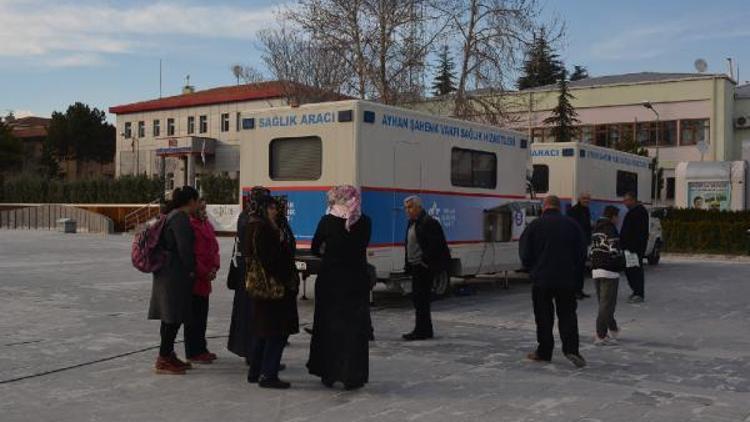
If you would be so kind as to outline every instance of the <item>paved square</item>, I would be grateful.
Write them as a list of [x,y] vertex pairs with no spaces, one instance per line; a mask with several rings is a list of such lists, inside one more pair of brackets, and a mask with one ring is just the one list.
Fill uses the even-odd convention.
[[[420,343],[404,343],[398,338],[411,328],[413,315],[407,299],[392,295],[379,295],[373,314],[377,340],[371,347],[371,383],[358,393],[326,389],[304,370],[309,337],[304,333],[293,337],[283,359],[289,368],[282,376],[293,383],[293,389],[282,392],[263,390],[245,383],[245,363],[225,350],[232,295],[224,286],[225,270],[214,285],[209,320],[209,347],[221,357],[216,364],[199,368],[182,377],[156,376],[151,372],[158,342],[158,322],[145,320],[151,280],[129,266],[130,238],[0,230],[0,421],[531,421],[750,421],[750,260],[729,261],[674,257],[647,271],[647,303],[637,306],[624,304],[629,289],[622,279],[617,314],[624,335],[620,346],[597,348],[591,345],[596,306],[594,298],[582,302],[578,310],[583,352],[590,366],[577,371],[557,351],[552,364],[538,365],[522,359],[536,345],[528,282],[517,282],[507,291],[488,283],[475,284],[478,294],[447,299],[433,304],[437,340]],[[312,320],[312,301],[300,302],[301,324]],[[223,263],[231,249],[231,239],[222,239]]]

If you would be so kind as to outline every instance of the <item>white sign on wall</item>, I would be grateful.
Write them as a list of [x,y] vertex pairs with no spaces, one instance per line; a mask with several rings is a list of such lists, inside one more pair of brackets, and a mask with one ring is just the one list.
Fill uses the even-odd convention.
[[228,232],[236,232],[237,220],[241,211],[240,205],[207,205],[206,208],[209,220],[214,227],[215,231]]

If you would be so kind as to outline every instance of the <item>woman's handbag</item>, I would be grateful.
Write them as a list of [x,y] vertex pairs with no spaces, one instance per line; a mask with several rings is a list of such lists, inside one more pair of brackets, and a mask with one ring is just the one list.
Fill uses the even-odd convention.
[[[253,257],[248,257],[245,278],[245,288],[249,296],[257,299],[270,300],[278,300],[283,298],[285,291],[284,286],[274,280],[273,277],[269,276],[255,253]],[[253,251],[257,250],[254,244]]]

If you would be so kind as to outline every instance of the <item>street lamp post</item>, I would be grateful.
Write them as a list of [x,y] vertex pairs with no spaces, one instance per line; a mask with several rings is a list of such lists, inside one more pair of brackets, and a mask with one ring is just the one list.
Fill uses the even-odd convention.
[[643,101],[642,105],[646,108],[650,110],[655,114],[656,118],[656,136],[655,151],[656,165],[651,172],[655,175],[651,177],[656,180],[653,195],[653,199],[655,203],[660,199],[660,178],[659,174],[658,167],[660,163],[659,158],[660,134],[661,130],[660,123],[660,116],[658,112],[650,101]]

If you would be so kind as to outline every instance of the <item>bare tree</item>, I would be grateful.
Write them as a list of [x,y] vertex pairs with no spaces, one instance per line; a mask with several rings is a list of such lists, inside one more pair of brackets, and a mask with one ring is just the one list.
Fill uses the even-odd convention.
[[[459,49],[456,91],[452,98],[452,114],[461,119],[480,120],[493,124],[506,124],[508,117],[508,98],[502,95],[517,70],[525,48],[530,41],[540,16],[541,8],[537,0],[446,0],[440,4],[443,14],[451,16],[452,24],[446,38],[457,43]],[[558,25],[557,37],[561,36],[563,29],[562,25]]]
[[313,101],[329,100],[346,92],[353,73],[339,54],[335,54],[329,49],[302,32],[288,25],[283,25],[277,28],[263,30],[258,33],[258,37],[263,49],[262,60],[275,79],[284,82],[286,96],[292,101],[298,103]]
[[240,85],[240,83],[255,83],[264,81],[265,79],[263,75],[260,71],[253,67],[239,64],[235,64],[229,67],[237,81],[237,85]]
[[431,4],[432,0],[301,0],[294,7],[286,10],[284,16],[295,24],[324,50],[334,55],[352,71],[348,91],[360,98],[374,98],[385,103],[396,103],[406,96],[420,95],[423,90],[421,74],[425,65],[425,58],[448,23],[440,24],[441,16]]

